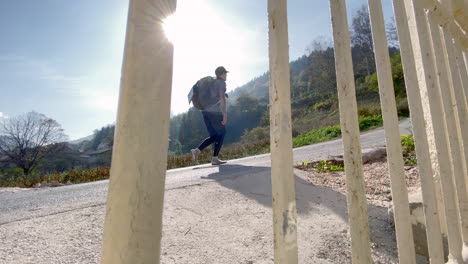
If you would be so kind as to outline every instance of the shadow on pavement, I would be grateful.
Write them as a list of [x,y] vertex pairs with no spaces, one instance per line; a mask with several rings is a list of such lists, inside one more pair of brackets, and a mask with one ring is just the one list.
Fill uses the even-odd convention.
[[[235,164],[228,164],[219,166],[219,171],[200,178],[214,180],[222,186],[235,191],[268,207],[272,207],[271,194],[271,167],[246,166]],[[321,216],[318,206],[325,206],[345,221],[347,222],[348,215],[347,210],[346,196],[342,193],[327,187],[313,185],[295,172],[296,201],[298,214],[313,214],[317,210],[317,217]],[[371,241],[377,244],[392,244],[392,247],[396,247],[393,227],[389,224],[388,219],[387,208],[369,204],[368,208],[369,222],[371,233]],[[386,254],[397,254],[391,251]],[[384,250],[380,248],[378,251]]]
[[[224,187],[234,190],[249,198],[253,199],[262,204],[269,207],[272,207],[271,195],[272,191],[271,174],[271,167],[266,167],[246,166],[234,164],[219,165],[219,171],[202,178],[214,180]],[[306,214],[312,212],[317,205],[323,205],[331,209],[343,219],[347,219],[346,204],[346,197],[341,193],[331,189],[319,186],[315,186],[299,176],[295,175],[296,199],[298,214]]]

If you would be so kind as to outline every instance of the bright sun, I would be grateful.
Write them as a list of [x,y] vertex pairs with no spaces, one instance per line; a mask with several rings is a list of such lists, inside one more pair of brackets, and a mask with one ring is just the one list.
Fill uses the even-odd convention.
[[[174,94],[187,94],[186,87],[191,87],[195,81],[204,76],[213,75],[216,67],[222,65],[230,70],[229,87],[234,88],[241,84],[242,78],[246,68],[250,67],[253,56],[249,55],[251,42],[247,45],[248,40],[253,41],[257,40],[256,34],[253,30],[242,28],[238,24],[234,23],[235,19],[227,17],[228,13],[223,13],[208,4],[208,0],[178,0],[176,13],[168,16],[163,20],[161,25],[167,39],[174,44],[174,67],[173,88]],[[172,96],[173,109],[176,113],[188,109],[188,103],[185,96]]]
[[174,14],[169,16],[163,21],[163,28],[166,36],[170,42],[174,43],[175,41],[178,29],[178,25],[176,17],[176,15]]

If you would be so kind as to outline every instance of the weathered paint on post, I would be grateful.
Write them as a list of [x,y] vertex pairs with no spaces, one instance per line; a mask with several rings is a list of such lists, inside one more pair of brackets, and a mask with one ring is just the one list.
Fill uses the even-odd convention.
[[[450,146],[456,153],[452,152],[452,158],[455,175],[455,179],[457,190],[457,194],[459,201],[463,245],[462,256],[466,263],[468,259],[468,210],[467,179],[467,167],[464,150],[466,145],[463,138],[467,137],[461,128],[468,125],[466,118],[466,108],[462,93],[459,71],[456,61],[453,43],[449,35],[445,32],[441,31],[444,41],[445,64],[450,69],[449,76],[448,94],[445,99],[444,106],[449,103],[449,107],[452,108],[455,127],[452,131],[452,137],[456,137],[450,142],[451,146]],[[448,98],[450,98],[450,102],[448,102]],[[450,111],[446,109],[446,113]]]
[[[440,219],[441,229],[442,233],[447,234],[447,229],[445,211],[443,203],[443,197],[441,188],[440,177],[440,168],[436,154],[437,152],[434,135],[431,131],[434,131],[432,122],[428,122],[426,125],[426,131],[428,134],[427,138],[429,142],[429,150],[432,164],[435,192],[437,201],[438,211]],[[433,10],[438,10],[440,14],[434,16],[440,19],[444,18],[444,12],[436,8],[440,4],[436,1],[432,0],[424,0],[424,7],[430,11],[427,11],[434,14],[437,13]],[[445,20],[441,23],[449,24]]]
[[351,56],[351,49],[347,18],[346,4],[345,0],[330,0],[331,14],[334,42],[335,63],[337,84],[339,100],[340,118],[342,136],[344,147],[344,160],[346,179],[347,192],[348,214],[351,237],[352,263],[371,263],[370,244],[368,218],[367,203],[365,195],[365,188],[362,167],[362,157],[359,128],[358,124],[357,105],[355,94],[355,88],[354,75]]
[[[464,34],[456,24],[450,18],[450,13],[446,7],[441,5],[441,3],[437,0],[422,0],[424,8],[428,14],[431,14],[432,19],[438,23],[443,28],[451,30],[453,35],[457,35],[455,36],[460,37]],[[446,234],[447,232],[447,228],[444,210],[443,206],[441,186],[440,181],[440,169],[437,157],[435,153],[437,153],[434,136],[431,134],[428,138],[430,142],[430,146],[431,158],[433,164],[433,168],[435,185],[436,196],[438,204],[438,208],[441,221],[442,232]],[[432,124],[428,122],[427,131],[433,131]]]
[[272,174],[272,194],[273,216],[274,242],[274,262],[277,264],[293,264],[298,262],[297,235],[297,218],[295,196],[295,185],[293,169],[292,136],[290,90],[289,50],[288,41],[287,12],[287,0],[268,0],[269,41],[270,73],[270,130]]
[[468,31],[468,2],[465,0],[452,0],[452,10],[453,16],[457,22],[463,29],[465,32]]
[[447,224],[449,247],[449,262],[454,263],[463,263],[461,255],[462,248],[461,243],[460,228],[458,218],[458,212],[456,207],[455,190],[453,179],[453,174],[449,157],[449,149],[447,139],[446,121],[443,117],[443,110],[441,106],[441,101],[435,66],[433,44],[428,28],[426,14],[421,1],[407,1],[405,3],[408,11],[411,36],[413,43],[413,49],[416,60],[416,68],[418,75],[423,103],[423,107],[426,122],[432,122],[433,131],[428,131],[428,133],[433,133],[435,139],[436,153],[440,170],[441,183]]
[[[455,42],[462,46],[466,49],[468,49],[468,36],[464,30],[460,26],[461,24],[455,21],[454,16],[452,5],[452,0],[428,0],[432,3],[427,11],[428,14],[431,18],[432,23],[438,24],[442,27],[441,31],[446,35],[451,35],[451,37],[455,39]],[[466,159],[464,157],[463,146],[461,146],[462,150],[461,160],[466,162]],[[457,123],[459,121],[455,118]],[[460,140],[461,138],[459,135],[458,137]],[[465,252],[466,251],[466,247],[464,247]],[[463,163],[462,166],[466,166]],[[468,187],[468,181],[466,185]],[[455,104],[453,107],[455,108]],[[449,128],[449,132],[451,131]],[[452,101],[455,102],[455,100]]]
[[[458,135],[460,151],[460,156],[463,176],[466,190],[462,190],[457,182],[457,194],[460,199],[467,199],[468,179],[468,133],[464,132],[468,130],[468,107],[461,80],[461,74],[465,72],[464,60],[459,42],[452,40],[452,36],[445,30],[441,30],[444,40],[446,56],[446,63],[450,68],[450,83],[449,87],[454,110],[456,114],[457,129],[456,131]],[[468,216],[464,212],[462,200],[459,202],[461,222],[463,245],[462,255],[465,262],[468,262]],[[445,9],[451,10],[452,0],[442,0],[441,3]],[[453,20],[453,15],[448,18]]]
[[[455,200],[453,206],[458,213],[454,219],[457,224],[453,230],[458,237],[451,242],[455,244],[452,249],[457,253],[460,247],[460,258],[463,259],[462,253],[463,249],[462,239],[463,235],[468,229],[463,228],[468,222],[468,198],[466,195],[466,190],[464,176],[465,170],[464,160],[461,159],[461,153],[457,122],[458,114],[454,109],[455,102],[452,99],[449,78],[450,74],[446,51],[441,33],[441,29],[436,21],[435,22],[429,14],[428,19],[430,33],[433,43],[434,61],[439,62],[435,64],[436,73],[438,77],[438,82],[439,92],[442,102],[443,118],[445,119],[447,127],[447,135],[449,154],[447,160],[451,167],[453,177],[452,181],[456,191],[452,191],[458,201],[458,207]],[[457,254],[453,254],[456,259]],[[447,231],[450,232],[450,226]]]
[[406,8],[403,0],[393,0],[394,11],[397,28],[406,87],[409,106],[411,114],[412,125],[420,174],[425,216],[427,240],[430,258],[430,263],[440,264],[444,263],[443,245],[442,242],[440,221],[438,212],[435,188],[433,178],[433,172],[431,162],[429,142],[426,132],[426,123],[423,117],[424,115],[418,80],[416,74],[416,67],[407,16]]
[[468,38],[465,30],[464,30],[454,21],[453,15],[448,6],[446,1],[444,1],[444,5],[437,0],[424,0],[422,4],[424,8],[426,8],[433,18],[434,22],[438,24],[445,29],[447,29],[455,40],[466,50],[468,49]]
[[[460,134],[461,144],[463,151],[462,153],[466,164],[468,169],[468,134],[464,131],[468,131],[468,107],[466,103],[465,96],[463,89],[460,72],[464,70],[458,66],[464,66],[457,62],[459,58],[456,54],[456,48],[451,38],[445,33],[445,43],[447,47],[448,59],[450,63],[452,85],[454,98],[456,103],[454,106],[458,113],[458,120],[460,128]],[[468,189],[468,175],[465,175],[466,185]]]
[[[456,105],[454,106],[458,111],[461,131],[468,131],[468,112],[466,112],[468,108],[468,92],[463,92],[463,87],[462,82],[460,78],[463,71],[466,67],[466,56],[462,56],[461,48],[459,42],[455,41],[455,45],[452,40],[452,36],[445,31],[443,31],[444,35],[445,45],[450,48],[447,51],[449,58],[450,65],[452,74],[451,75],[453,84],[452,88],[456,94],[455,98],[456,100]],[[465,161],[468,166],[468,133],[462,133],[461,137],[464,150]],[[443,7],[449,10],[452,10],[452,0],[442,0],[441,3]],[[453,15],[448,18],[454,20]],[[467,188],[468,186],[468,175],[467,177]],[[468,89],[468,87],[464,88]]]
[[467,50],[463,50],[463,56],[466,69],[465,69],[467,72],[468,74],[468,52]]
[[385,30],[385,24],[382,7],[381,0],[368,0],[372,32],[372,36],[374,44],[374,50],[379,87],[379,91],[386,139],[387,157],[390,175],[396,232],[396,238],[397,238],[399,262],[409,264],[416,263],[415,252],[409,206],[408,193],[405,179],[404,166],[400,136],[398,119],[391,68],[388,50],[387,38]]
[[165,37],[162,25],[162,19],[175,12],[176,0],[130,0],[124,56],[113,157],[107,202],[101,263],[106,264],[120,264],[137,263],[142,264],[159,263],[164,190],[166,173],[173,60],[173,47]]
[[[453,50],[455,53],[455,60],[459,69],[460,85],[455,91],[460,97],[459,102],[456,107],[465,114],[463,115],[460,114],[460,123],[463,140],[468,140],[468,92],[468,80],[467,65],[464,60],[461,48],[455,41]],[[466,165],[468,171],[468,143],[463,142],[463,149],[465,157]],[[464,239],[465,243],[464,252],[464,257],[468,258],[468,238]],[[468,172],[465,172],[465,182],[468,190]],[[463,104],[462,100],[464,94],[465,104]]]
[[[464,93],[466,103],[468,103],[468,74],[467,70],[468,70],[467,66],[468,66],[463,58],[462,50],[458,43],[456,42],[455,41],[454,50],[456,53],[456,61],[460,71],[461,82]],[[468,118],[468,116],[465,117]]]

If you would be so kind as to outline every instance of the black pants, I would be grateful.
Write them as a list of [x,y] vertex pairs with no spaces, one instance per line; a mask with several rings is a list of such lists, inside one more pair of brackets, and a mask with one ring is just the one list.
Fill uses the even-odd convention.
[[203,141],[198,148],[200,150],[204,149],[213,143],[214,143],[214,151],[213,156],[218,156],[221,149],[226,131],[225,126],[221,123],[223,119],[223,114],[220,112],[208,112],[202,111],[204,121],[210,136]]

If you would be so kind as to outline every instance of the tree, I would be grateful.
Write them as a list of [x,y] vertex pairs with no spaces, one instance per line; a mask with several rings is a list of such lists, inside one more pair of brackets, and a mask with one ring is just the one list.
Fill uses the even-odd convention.
[[397,48],[399,47],[398,34],[395,19],[393,16],[391,19],[386,25],[387,39],[390,47],[394,47]]
[[63,144],[60,143],[67,139],[67,138],[58,122],[39,113],[35,112],[31,112],[14,118],[4,120],[0,125],[0,155],[6,157],[7,161],[23,169],[24,174],[27,175],[31,173],[43,159],[52,153],[62,148]]
[[365,5],[362,5],[356,12],[356,13],[352,19],[352,23],[351,42],[354,49],[355,49],[362,55],[365,62],[366,66],[367,75],[371,75],[375,70],[375,64],[373,52],[373,43],[369,12]]
[[86,151],[94,151],[102,149],[103,147],[106,148],[111,147],[113,146],[115,125],[108,125],[98,130],[94,130],[94,135],[91,141],[89,141],[85,148]]
[[328,37],[322,36],[318,36],[310,43],[306,49],[306,53],[309,54],[313,53],[314,51],[317,52],[325,51],[326,50],[333,47],[333,41]]
[[254,96],[245,93],[240,95],[236,98],[235,104],[240,110],[242,112],[254,112],[259,102],[258,98]]
[[334,51],[330,46],[328,48],[322,51],[316,51],[312,52],[310,56],[311,60],[309,71],[309,81],[311,86],[313,90],[314,95],[319,96],[329,96],[332,94],[336,93],[336,81],[335,66]]
[[[394,92],[397,100],[397,102],[407,97],[406,92],[403,69],[400,52],[390,57],[390,61],[392,69],[392,75],[394,88]],[[365,84],[369,90],[374,91],[378,91],[379,88],[378,83],[377,72],[366,78]]]

